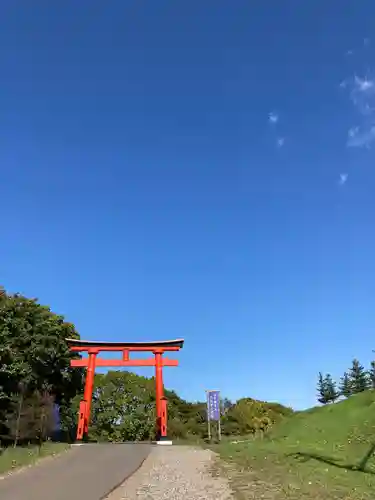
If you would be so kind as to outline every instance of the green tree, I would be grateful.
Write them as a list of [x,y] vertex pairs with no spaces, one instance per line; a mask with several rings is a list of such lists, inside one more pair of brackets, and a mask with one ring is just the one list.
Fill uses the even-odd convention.
[[53,434],[54,426],[54,421],[53,408],[54,404],[53,397],[46,392],[42,393],[37,391],[26,397],[22,392],[11,397],[8,411],[6,415],[5,425],[8,431],[4,439],[11,439],[15,448],[18,443],[27,443],[33,442],[41,446],[44,441]]
[[[168,401],[168,411],[169,419],[173,419],[173,424],[169,426],[168,434],[172,437],[196,438],[198,437],[203,438],[207,436],[206,402],[189,402],[182,399],[173,391],[166,390],[165,395]],[[181,432],[182,428],[184,431],[182,436]],[[175,433],[174,432],[178,433],[178,437]]]
[[56,400],[63,409],[70,405],[70,401],[76,394],[82,390],[83,371],[70,368],[70,361],[74,356],[70,352],[66,342],[66,338],[79,338],[78,334],[72,324],[65,322],[63,317],[52,312],[49,307],[40,305],[36,299],[30,299],[18,294],[7,294],[3,288],[0,295],[0,419],[8,409],[12,395],[17,393],[21,383],[25,388],[25,392],[29,395],[36,391],[43,392],[47,386]]
[[371,361],[371,367],[369,371],[369,375],[370,385],[372,389],[375,389],[375,361]]
[[281,420],[292,413],[292,410],[276,403],[269,403],[249,398],[242,398],[233,405],[231,407],[222,418],[222,429],[224,435],[240,435],[251,434],[255,435],[259,433],[261,435],[275,423]]
[[247,398],[244,398],[237,401],[235,405],[228,414],[229,420],[236,421],[238,428],[238,434],[255,434],[258,429],[258,420],[261,414],[261,408],[256,404],[258,403]]
[[337,391],[336,384],[333,380],[330,374],[324,376],[320,371],[318,378],[318,384],[317,388],[318,394],[318,401],[323,404],[331,403],[337,400],[339,396],[339,392]]
[[319,372],[317,389],[318,395],[317,400],[322,404],[327,404],[329,401],[328,394],[325,377],[323,376],[322,372]]
[[346,371],[342,377],[341,376],[339,390],[341,396],[348,397],[352,394],[352,390],[350,378],[347,372]]
[[349,371],[349,378],[351,390],[352,394],[360,393],[370,388],[370,382],[368,374],[365,369],[356,358],[352,362],[352,366]]
[[332,378],[330,374],[327,374],[325,378],[325,382],[326,392],[328,400],[328,402],[332,403],[336,401],[339,397],[340,396],[336,383]]
[[221,414],[224,415],[233,407],[233,404],[230,399],[226,398],[223,398],[221,401]]
[[110,371],[105,374],[97,374],[95,378],[95,386],[92,404],[92,435],[96,436],[98,440],[102,440],[116,442],[129,440],[133,441],[148,440],[153,438],[155,434],[155,398],[152,380],[138,376],[130,372]]
[[[142,377],[130,372],[111,371],[105,374],[97,374],[95,378],[95,385],[92,404],[90,435],[100,441],[106,441],[149,440],[155,438],[155,379]],[[168,401],[168,436],[182,438],[203,438],[207,436],[206,404],[201,402],[194,403],[185,401],[173,391],[165,390],[165,395]]]

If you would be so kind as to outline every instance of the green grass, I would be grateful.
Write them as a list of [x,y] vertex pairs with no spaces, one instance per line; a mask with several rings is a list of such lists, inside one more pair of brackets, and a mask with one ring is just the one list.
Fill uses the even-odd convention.
[[262,440],[237,444],[223,443],[215,448],[224,460],[223,465],[240,498],[260,498],[276,500],[288,499],[365,500],[373,499],[375,495],[375,458],[373,454],[375,450],[375,392],[370,391],[352,397],[345,401],[336,404],[297,413],[275,427],[272,433]]
[[0,455],[0,475],[17,468],[33,464],[40,459],[49,456],[59,453],[68,449],[69,445],[62,443],[53,443],[47,442],[40,449],[37,447],[26,447],[8,448],[2,451]]

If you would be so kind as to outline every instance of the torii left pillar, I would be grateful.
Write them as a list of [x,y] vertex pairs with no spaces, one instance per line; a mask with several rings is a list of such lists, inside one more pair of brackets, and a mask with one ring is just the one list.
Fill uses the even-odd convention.
[[[163,366],[178,366],[178,361],[162,357],[165,351],[177,351],[182,348],[184,341],[181,339],[170,341],[138,343],[112,343],[96,342],[67,339],[71,352],[78,352],[85,351],[89,354],[87,358],[71,360],[71,367],[86,367],[87,369],[84,393],[84,397],[80,404],[79,411],[77,431],[77,440],[80,441],[88,436],[95,371],[96,366],[103,367],[115,366],[118,367],[141,366],[155,366],[156,417],[156,430],[158,443],[170,443],[167,437],[167,400],[164,396],[163,371]],[[122,359],[114,359],[110,360],[98,358],[97,355],[102,351],[122,351]],[[154,354],[154,358],[142,359],[130,359],[129,354],[132,351],[150,351]]]
[[156,426],[158,433],[161,435],[156,437],[159,439],[162,437],[162,425],[166,426],[166,422],[163,422],[162,401],[164,397],[164,393],[163,378],[162,369],[163,365],[162,358],[163,351],[154,351],[155,359],[155,381],[156,403],[156,414],[157,422]]
[[86,436],[88,435],[88,425],[90,420],[91,410],[91,406],[94,384],[95,373],[96,363],[96,359],[98,352],[92,350],[88,352],[88,364],[87,366],[86,377],[84,395],[85,412],[84,427],[83,431]]

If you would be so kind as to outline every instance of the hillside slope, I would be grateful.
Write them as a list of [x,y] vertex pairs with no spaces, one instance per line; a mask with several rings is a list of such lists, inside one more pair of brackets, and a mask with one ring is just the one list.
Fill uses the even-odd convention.
[[[275,426],[269,437],[263,440],[233,445],[223,444],[220,449],[222,456],[229,462],[239,463],[251,472],[251,479],[244,474],[234,476],[239,486],[245,482],[254,481],[263,488],[272,490],[272,498],[279,499],[289,498],[362,499],[374,498],[375,478],[375,459],[373,454],[375,450],[375,392],[369,391],[335,404],[296,413]],[[264,494],[260,489],[259,495]]]
[[338,461],[348,460],[354,468],[374,467],[375,474],[375,462],[370,460],[366,463],[362,461],[369,451],[375,441],[375,392],[367,391],[335,404],[322,407],[318,407],[302,412],[297,413],[277,426],[276,426],[269,438],[275,443],[290,448],[290,452],[307,452],[311,451],[337,457]]

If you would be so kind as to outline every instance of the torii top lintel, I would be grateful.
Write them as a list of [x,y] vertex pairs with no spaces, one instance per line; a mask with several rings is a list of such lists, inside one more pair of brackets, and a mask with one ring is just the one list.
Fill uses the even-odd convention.
[[132,342],[119,342],[97,341],[92,341],[76,339],[66,339],[68,345],[71,351],[76,352],[96,350],[99,351],[152,351],[156,350],[165,351],[178,351],[183,347],[184,339],[179,339],[163,341]]

